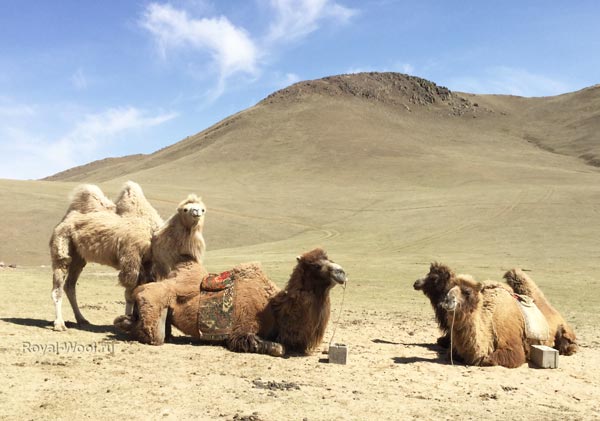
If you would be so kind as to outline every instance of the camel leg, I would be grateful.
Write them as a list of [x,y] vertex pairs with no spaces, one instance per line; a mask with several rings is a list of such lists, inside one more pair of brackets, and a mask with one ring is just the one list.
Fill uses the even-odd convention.
[[172,338],[172,329],[173,315],[173,311],[170,309],[168,309],[165,325],[165,341],[170,342]]
[[70,303],[75,316],[76,320],[79,325],[85,325],[89,323],[82,314],[78,306],[76,294],[76,287],[78,279],[82,271],[86,264],[85,260],[78,256],[73,256],[69,266],[65,286],[65,291]]
[[490,354],[482,359],[480,365],[485,366],[494,366],[498,365],[510,368],[517,368],[526,362],[526,357],[524,349],[521,347],[515,347],[513,348],[499,348],[495,350]]
[[168,309],[164,308],[158,315],[156,319],[151,321],[140,319],[135,321],[135,316],[127,315],[118,316],[113,323],[117,329],[133,336],[133,338],[143,343],[154,345],[163,345],[165,338],[165,328]]
[[[132,298],[135,302],[135,314],[131,315],[125,315],[117,317],[114,322],[115,327],[120,330],[131,335],[137,340],[143,343],[154,345],[163,345],[165,338],[165,327],[169,308],[168,303],[168,298],[159,293],[156,298],[157,291],[149,291],[142,286],[132,294]],[[159,284],[150,284],[154,286]],[[156,288],[150,288],[156,290]]]
[[134,304],[135,304],[131,296],[131,291],[127,290],[126,288],[124,295],[126,304],[125,305],[125,315],[129,316],[133,315],[134,308]]
[[64,291],[64,281],[65,283],[66,270],[62,268],[53,268],[53,287],[51,295],[54,303],[55,309],[54,331],[65,331],[67,330],[62,314],[62,299]]
[[261,339],[260,337],[255,334],[250,333],[248,334],[232,336],[227,341],[227,347],[232,351],[237,352],[254,353],[265,354],[278,357],[282,357],[285,353],[285,349],[283,345],[279,343]]
[[131,263],[121,268],[118,276],[120,284],[125,288],[125,299],[126,303],[125,308],[125,315],[133,315],[134,301],[132,297],[132,293],[137,285],[138,279],[140,274],[139,269],[139,265],[136,265],[136,262],[131,262]]
[[450,333],[446,333],[446,334],[442,336],[437,339],[437,345],[438,345],[444,348],[449,348],[451,340],[450,339]]

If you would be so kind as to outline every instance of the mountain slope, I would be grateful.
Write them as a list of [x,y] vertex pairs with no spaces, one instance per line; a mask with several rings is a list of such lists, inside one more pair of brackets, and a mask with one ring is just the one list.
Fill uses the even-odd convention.
[[[79,182],[98,182],[113,198],[122,182],[131,179],[140,183],[154,205],[166,218],[189,191],[202,195],[209,208],[205,233],[211,255],[253,257],[259,258],[265,251],[297,253],[308,247],[321,244],[353,256],[377,256],[372,265],[404,258],[422,262],[448,255],[460,260],[472,252],[474,238],[477,251],[495,261],[514,257],[541,262],[559,252],[578,261],[600,249],[591,236],[600,234],[595,224],[582,231],[577,222],[596,216],[600,195],[597,168],[585,164],[596,159],[594,131],[597,126],[600,93],[597,87],[549,99],[456,93],[422,79],[396,74],[365,73],[297,83],[197,134],[154,153],[101,161],[72,169],[36,183],[0,181],[3,213],[11,216],[0,227],[12,240],[0,246],[0,261],[48,262],[47,243],[53,225],[61,219],[68,191]],[[13,226],[36,227],[40,230],[21,235]],[[10,202],[18,190],[19,213],[12,210]],[[590,248],[581,254],[578,244],[589,239]],[[45,191],[44,201],[38,201],[40,192]]]

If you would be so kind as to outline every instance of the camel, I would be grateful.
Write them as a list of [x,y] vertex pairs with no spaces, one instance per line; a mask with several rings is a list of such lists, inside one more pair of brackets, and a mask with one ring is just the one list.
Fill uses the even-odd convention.
[[456,285],[457,279],[470,277],[469,275],[455,274],[455,272],[447,266],[437,262],[431,263],[429,273],[424,277],[416,280],[413,285],[414,289],[423,291],[424,295],[429,299],[435,313],[435,317],[439,327],[442,332],[442,336],[437,339],[437,344],[445,348],[450,347],[450,327],[447,322],[446,311],[441,307],[441,303],[444,299],[451,288]]
[[177,212],[155,232],[152,238],[152,246],[153,274],[158,279],[164,279],[178,263],[189,260],[201,263],[206,246],[202,233],[206,208],[201,199],[192,193],[188,198],[180,203],[177,208]]
[[198,339],[223,341],[230,351],[259,353],[274,356],[282,356],[288,353],[310,354],[321,342],[330,316],[330,291],[336,284],[346,284],[347,278],[342,267],[330,260],[324,250],[318,248],[297,257],[297,263],[285,288],[281,291],[267,277],[258,264],[242,264],[216,278],[229,280],[231,287],[224,294],[230,298],[217,303],[231,303],[227,307],[231,313],[230,323],[223,323],[215,336],[214,326],[227,318],[206,311],[210,306],[211,294],[207,292],[216,277],[211,276],[203,280],[189,276],[188,270],[178,271],[174,277],[163,282],[141,285],[133,293],[137,311],[131,316],[120,316],[113,321],[116,327],[141,342],[160,346],[164,341],[166,313],[171,309],[173,316],[173,325],[185,334]]
[[508,289],[496,283],[487,285],[467,278],[458,278],[456,284],[448,292],[441,304],[446,311],[451,332],[452,344],[466,364],[492,366],[499,365],[509,368],[518,367],[525,363],[529,353],[529,344],[526,337],[525,322],[517,301]]
[[[62,295],[66,293],[78,324],[83,325],[89,323],[80,312],[76,297],[76,283],[87,262],[93,262],[109,266],[119,270],[119,283],[125,288],[126,314],[131,314],[133,310],[131,293],[138,284],[153,280],[151,275],[153,240],[170,248],[175,239],[163,239],[162,236],[175,235],[189,236],[190,232],[170,230],[154,235],[152,228],[160,218],[156,212],[148,211],[152,208],[145,198],[138,185],[127,183],[117,202],[116,211],[96,211],[85,213],[74,210],[69,211],[61,222],[55,227],[50,242],[53,276],[53,284],[52,297],[55,305],[56,317],[53,329],[60,331],[67,330],[62,315]],[[190,216],[181,216],[179,225],[189,224]],[[183,237],[180,242],[187,245],[196,243]],[[199,219],[204,215],[195,215],[190,219]],[[169,250],[164,254],[171,255],[173,251]],[[156,250],[160,255],[161,251],[159,246]],[[120,208],[122,215],[116,213]],[[185,249],[186,253],[195,254]],[[171,218],[171,225],[175,225]]]
[[533,280],[525,273],[519,269],[511,269],[504,274],[504,278],[507,282],[517,294],[522,294],[531,297],[548,322],[549,334],[551,340],[549,345],[558,350],[560,355],[571,355],[578,351],[578,347],[575,332],[568,324],[557,310],[552,306],[543,293]]

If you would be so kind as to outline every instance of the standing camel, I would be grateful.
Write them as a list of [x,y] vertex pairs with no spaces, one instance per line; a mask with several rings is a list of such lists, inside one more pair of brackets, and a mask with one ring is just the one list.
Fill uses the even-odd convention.
[[[203,220],[206,208],[199,198],[190,196],[178,206],[177,214],[163,225],[175,228],[154,232],[160,217],[147,201],[138,185],[127,183],[116,204],[116,211],[101,210],[84,213],[70,206],[70,210],[55,228],[50,241],[53,275],[53,285],[52,296],[55,306],[56,318],[54,322],[54,329],[60,331],[67,329],[62,316],[62,295],[66,293],[78,324],[82,325],[88,323],[79,310],[76,295],[76,286],[78,278],[88,261],[110,266],[119,270],[119,283],[125,287],[126,314],[131,314],[133,307],[131,292],[138,284],[151,280],[152,252],[175,261],[185,260],[178,253],[192,256],[195,260],[202,254],[193,247],[204,249],[204,241],[197,242],[197,230],[178,229],[179,226],[203,226],[197,222]],[[160,246],[153,250],[153,245],[155,241],[170,249],[163,252]],[[182,238],[164,238],[179,234]]]

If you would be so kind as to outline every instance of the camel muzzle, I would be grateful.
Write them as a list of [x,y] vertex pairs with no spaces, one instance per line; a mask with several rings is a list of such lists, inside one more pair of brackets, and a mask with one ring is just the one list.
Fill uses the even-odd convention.
[[413,287],[416,290],[420,290],[423,288],[424,282],[424,278],[419,278],[421,279],[418,279],[414,282]]
[[200,209],[191,209],[191,211],[190,212],[193,217],[198,218],[202,216],[204,212]]
[[339,284],[345,284],[348,280],[346,275],[343,269],[339,268],[341,269],[334,269],[333,272],[333,276],[332,276],[334,281]]
[[441,303],[440,305],[447,311],[453,311],[456,309],[457,305],[457,300],[452,297],[447,296]]

